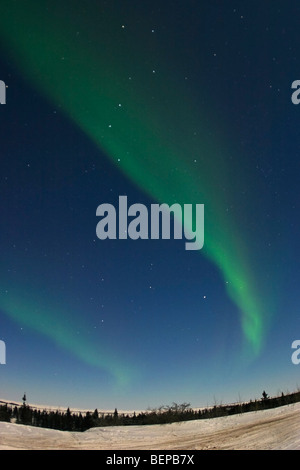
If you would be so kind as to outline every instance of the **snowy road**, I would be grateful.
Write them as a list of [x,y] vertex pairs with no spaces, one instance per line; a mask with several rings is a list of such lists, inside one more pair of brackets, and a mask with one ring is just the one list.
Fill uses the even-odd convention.
[[60,431],[0,422],[0,450],[7,450],[30,449],[34,450],[63,449],[70,450],[74,449],[99,450],[181,450],[222,449],[231,450],[253,449],[265,450],[269,449],[300,450],[300,403],[273,409],[219,418],[162,425],[142,426],[129,426],[94,428],[82,433]]

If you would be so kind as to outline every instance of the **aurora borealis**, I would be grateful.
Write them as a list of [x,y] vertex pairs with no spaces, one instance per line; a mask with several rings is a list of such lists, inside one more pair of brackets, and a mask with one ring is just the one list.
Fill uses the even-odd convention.
[[[293,48],[293,23],[282,26],[282,5],[269,17],[267,7],[254,2],[251,6],[232,1],[222,5],[217,0],[206,6],[197,2],[91,2],[45,1],[9,2],[0,9],[1,77],[8,86],[6,105],[1,107],[2,131],[4,136],[2,186],[7,202],[3,208],[3,266],[0,305],[3,338],[7,345],[8,364],[2,373],[7,375],[7,390],[10,390],[9,339],[5,339],[5,328],[26,348],[31,348],[30,359],[35,364],[37,355],[44,359],[35,367],[28,365],[27,389],[28,395],[35,368],[45,377],[41,388],[48,386],[60,401],[74,385],[74,404],[94,402],[97,391],[105,406],[145,406],[160,400],[196,400],[198,387],[203,387],[205,399],[213,395],[235,398],[232,390],[265,387],[260,381],[266,374],[271,386],[279,388],[285,374],[297,375],[288,358],[297,318],[295,285],[298,274],[294,256],[298,224],[294,216],[297,206],[297,111],[290,102],[290,85],[297,77],[297,57]],[[151,240],[97,240],[95,210],[100,203],[115,203],[125,193],[132,203],[205,204],[205,243],[201,252],[184,253],[181,241]],[[279,347],[276,361],[268,356],[275,337]],[[20,348],[16,343],[13,357],[17,365]],[[287,116],[288,128],[282,122],[282,113]],[[258,21],[254,10],[262,11]],[[277,341],[284,331],[287,338]],[[289,17],[289,3],[284,11]]]

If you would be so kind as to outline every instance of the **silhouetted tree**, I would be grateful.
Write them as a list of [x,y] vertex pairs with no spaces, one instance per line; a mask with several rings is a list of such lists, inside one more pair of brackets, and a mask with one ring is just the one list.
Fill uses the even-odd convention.
[[270,397],[268,395],[264,390],[262,394],[262,399],[265,400],[266,400]]
[[89,412],[87,412],[83,420],[83,426],[84,430],[86,430],[92,428],[94,425],[93,419],[91,413]]

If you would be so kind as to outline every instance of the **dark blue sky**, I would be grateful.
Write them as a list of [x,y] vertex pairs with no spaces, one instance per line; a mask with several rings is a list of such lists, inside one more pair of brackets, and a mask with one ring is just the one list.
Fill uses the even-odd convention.
[[[0,21],[0,77],[7,85],[7,104],[0,107],[1,137],[1,251],[0,336],[7,346],[7,365],[0,365],[0,397],[19,401],[26,390],[28,402],[76,407],[139,409],[166,403],[188,401],[194,406],[259,397],[264,389],[270,394],[296,389],[299,371],[291,361],[291,343],[299,337],[299,143],[300,108],[291,103],[291,83],[299,77],[298,5],[293,1],[258,1],[167,2],[64,2],[30,2],[33,30],[25,22],[19,37],[11,38]],[[179,198],[183,195],[193,201],[200,194],[212,218],[208,218],[205,245],[219,226],[230,265],[235,265],[251,288],[243,298],[262,326],[260,347],[258,355],[245,352],[247,327],[243,332],[241,308],[227,289],[227,271],[205,252],[185,251],[184,240],[99,240],[96,235],[96,207],[103,202],[117,206],[119,195],[127,195],[129,204],[139,202],[149,207],[164,194]],[[106,108],[110,99],[126,104],[128,116],[114,138],[122,155],[138,152],[126,168],[113,159],[103,130],[103,145],[93,138],[93,129],[104,124],[97,121],[97,114],[112,117]],[[52,91],[44,70],[55,77],[52,61],[48,60],[54,49],[61,61],[69,60],[64,72],[57,67],[57,76],[69,86],[71,97],[81,63],[88,82],[82,84],[82,104]],[[40,28],[45,32],[42,38],[49,46],[33,68],[31,56],[20,59],[21,38],[38,41]],[[154,128],[153,142],[127,124],[144,115],[144,129]],[[18,29],[22,12],[15,1],[4,15],[9,14],[11,30]],[[75,52],[62,32],[62,24],[77,37]],[[102,77],[106,76],[91,103],[89,86]],[[83,50],[90,58],[95,49],[99,60],[83,59]],[[61,42],[54,42],[51,32],[54,25]],[[128,72],[125,86],[117,73]],[[175,103],[173,93],[182,90]],[[202,137],[210,141],[210,152]],[[179,153],[176,161],[171,149]],[[161,154],[150,154],[156,148]]]

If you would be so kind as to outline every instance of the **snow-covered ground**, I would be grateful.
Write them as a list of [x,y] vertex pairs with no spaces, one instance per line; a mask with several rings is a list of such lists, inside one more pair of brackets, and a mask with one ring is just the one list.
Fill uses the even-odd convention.
[[94,428],[82,433],[76,432],[66,432],[8,423],[0,422],[0,450],[41,449],[46,450],[51,449],[122,450],[179,450],[224,449],[255,449],[266,450],[270,449],[285,450],[300,450],[300,422],[299,417],[300,403],[268,410],[253,412],[225,417],[170,424],[145,426],[125,426],[98,428]]

